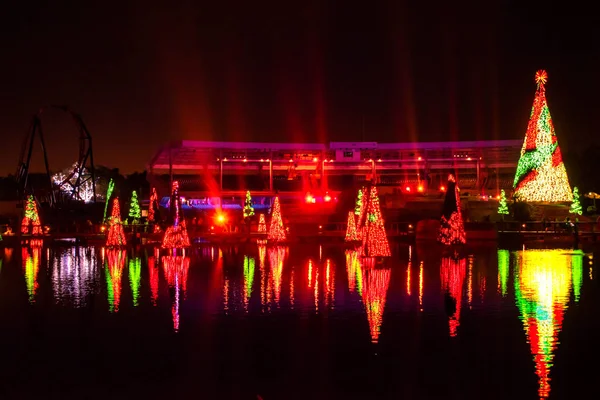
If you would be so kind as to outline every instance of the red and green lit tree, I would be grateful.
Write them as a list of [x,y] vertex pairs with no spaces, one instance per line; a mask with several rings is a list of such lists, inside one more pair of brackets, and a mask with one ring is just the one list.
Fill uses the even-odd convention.
[[513,185],[515,190],[514,196],[521,201],[538,202],[569,202],[573,199],[566,171],[550,114],[546,98],[545,86],[548,77],[546,71],[538,70],[535,77],[537,89],[532,110]]
[[366,217],[363,230],[363,243],[364,255],[367,257],[386,257],[391,256],[389,245],[384,225],[384,221],[381,213],[377,187],[373,185],[370,190],[366,206]]
[[243,210],[243,217],[246,221],[247,220],[251,218],[256,214],[252,205],[252,199],[250,191],[247,191],[246,194],[245,202]]
[[181,204],[181,199],[178,193],[179,185],[178,181],[174,181],[172,187],[172,192],[170,202],[170,214],[169,219],[171,224],[167,229],[163,238],[162,247],[163,248],[173,249],[190,247],[190,240],[188,234]]
[[33,196],[31,194],[27,200],[25,210],[25,214],[22,221],[21,228],[21,234],[29,234],[31,229],[31,235],[38,236],[43,234],[41,223],[38,211],[37,204]]
[[582,214],[582,207],[580,201],[580,197],[579,192],[577,187],[574,187],[572,195],[573,195],[573,201],[570,208],[569,212],[573,214],[583,215]]
[[284,242],[286,239],[286,233],[285,228],[283,224],[280,206],[280,202],[278,197],[275,197],[272,212],[270,225],[267,238],[271,242],[276,242],[274,243]]
[[448,180],[447,189],[444,202],[441,220],[441,224],[438,237],[438,241],[445,245],[449,245],[462,244],[466,243],[466,236],[461,212],[459,190],[454,176],[450,173]]
[[503,215],[501,216],[508,215],[509,213],[509,208],[508,210],[506,195],[504,189],[502,189],[500,195],[498,210],[498,214]]
[[120,206],[119,201],[117,196],[113,201],[113,204],[111,216],[109,220],[109,227],[106,245],[109,247],[120,247],[126,245],[126,240],[123,228],[121,217]]
[[351,242],[360,241],[360,237],[359,237],[356,225],[356,216],[353,210],[348,212],[347,229],[345,239],[346,242]]
[[261,213],[259,216],[258,231],[258,233],[267,233],[266,223],[265,219],[265,215]]
[[139,219],[141,218],[141,212],[137,194],[135,190],[132,192],[132,196],[130,202],[130,206],[128,215],[132,220],[131,224],[135,224],[139,223]]

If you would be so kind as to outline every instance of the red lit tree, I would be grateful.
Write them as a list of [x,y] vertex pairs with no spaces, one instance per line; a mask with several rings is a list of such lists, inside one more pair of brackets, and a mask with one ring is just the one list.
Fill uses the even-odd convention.
[[21,226],[21,232],[24,234],[29,234],[31,229],[31,235],[38,236],[42,235],[43,233],[41,225],[41,221],[39,215],[36,201],[32,195],[30,195],[27,200],[25,211]]
[[268,240],[275,243],[284,242],[286,239],[286,233],[285,228],[283,224],[281,213],[279,198],[275,196],[271,218],[270,226],[268,234]]
[[352,242],[359,241],[360,237],[358,233],[355,220],[356,218],[354,211],[349,211],[348,213],[347,228],[345,239],[346,242]]
[[438,241],[445,245],[449,245],[462,244],[466,243],[466,236],[461,212],[459,190],[454,175],[450,174],[448,180],[447,189],[444,202],[441,220],[441,224],[438,236]]
[[155,214],[158,203],[158,198],[156,190],[157,189],[153,187],[151,193],[151,195],[149,200],[148,217],[147,219],[149,223],[153,223],[156,222],[156,218]]
[[377,187],[373,185],[370,190],[366,206],[366,216],[363,231],[363,243],[364,255],[367,257],[386,257],[391,256],[390,249],[384,225],[384,221],[381,213]]
[[118,197],[113,199],[113,204],[111,216],[109,220],[109,227],[106,245],[110,247],[117,247],[126,245],[126,240],[121,219],[120,211],[120,207]]
[[258,233],[266,233],[267,231],[266,225],[265,216],[264,214],[260,214],[259,217],[258,229]]
[[565,167],[550,114],[546,98],[545,86],[548,76],[545,70],[538,70],[535,77],[537,88],[524,142],[517,168],[513,185],[515,190],[514,195],[517,199],[524,201],[547,202],[571,202],[573,198]]
[[180,197],[178,193],[179,184],[178,181],[174,181],[172,187],[172,192],[170,202],[170,210],[169,221],[171,225],[168,227],[165,233],[162,244],[162,248],[166,248],[170,249],[190,247],[190,242],[182,209]]

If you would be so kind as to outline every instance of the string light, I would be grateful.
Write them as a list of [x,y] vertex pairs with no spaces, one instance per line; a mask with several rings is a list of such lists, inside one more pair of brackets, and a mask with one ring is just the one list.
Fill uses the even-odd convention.
[[156,210],[158,207],[158,197],[157,195],[156,188],[153,187],[151,192],[150,201],[149,199],[148,218],[148,222],[151,223],[156,222]]
[[363,230],[363,241],[364,255],[367,257],[387,257],[391,256],[389,245],[380,208],[378,193],[376,186],[372,186],[370,192],[366,209],[366,214],[367,216]]
[[270,228],[268,234],[268,240],[275,243],[284,242],[286,239],[286,234],[282,219],[279,198],[275,197],[271,219]]
[[358,240],[363,240],[363,230],[365,223],[364,218],[365,220],[366,209],[367,195],[367,191],[366,187],[363,187],[359,190],[355,208],[356,220],[356,225]]
[[162,248],[171,249],[183,248],[190,247],[190,241],[187,230],[186,225],[181,206],[181,199],[178,193],[179,185],[178,181],[174,181],[172,185],[172,192],[170,202],[170,217],[172,221],[172,225],[168,227],[163,237]]
[[108,209],[108,205],[114,189],[114,182],[112,178],[111,178],[108,185],[106,197],[105,202],[105,206],[103,216],[103,223],[107,222],[106,221],[106,217]]
[[438,237],[438,241],[445,245],[463,244],[466,243],[466,236],[461,212],[459,190],[454,177],[451,173],[448,178],[447,191],[445,197],[441,222],[440,229]]
[[111,247],[126,246],[126,240],[121,219],[120,212],[120,207],[118,197],[116,197],[113,201],[112,213],[109,222],[109,229],[106,243],[107,247]]
[[515,196],[522,201],[561,202],[573,201],[573,198],[564,164],[546,99],[545,88],[547,81],[547,73],[543,70],[538,70],[535,77],[537,87],[534,102],[514,180]]
[[345,239],[346,242],[352,242],[359,241],[360,239],[356,225],[356,224],[355,220],[356,216],[354,211],[349,211],[348,214],[347,227]]

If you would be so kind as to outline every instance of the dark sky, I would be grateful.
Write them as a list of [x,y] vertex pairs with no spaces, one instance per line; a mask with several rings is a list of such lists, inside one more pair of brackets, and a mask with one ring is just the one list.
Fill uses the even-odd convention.
[[[335,141],[364,140],[381,142],[523,138],[535,91],[534,74],[540,67],[549,71],[548,100],[563,151],[576,150],[598,140],[596,125],[599,58],[599,15],[575,2],[559,2],[555,9],[549,2],[481,2],[391,2],[265,1],[187,1],[161,2],[72,2],[68,8],[17,0],[3,5],[0,14],[0,174],[15,173],[22,143],[34,113],[45,104],[65,104],[82,115],[94,139],[95,164],[118,167],[125,173],[143,169],[158,147],[174,139],[281,141]],[[77,131],[67,116],[55,112],[46,114],[43,121],[52,170],[64,168],[77,158]],[[34,169],[42,166],[38,152]]]

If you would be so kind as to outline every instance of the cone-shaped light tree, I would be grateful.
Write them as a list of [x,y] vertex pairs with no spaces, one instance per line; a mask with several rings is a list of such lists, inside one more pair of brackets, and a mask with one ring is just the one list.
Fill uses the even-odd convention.
[[280,206],[280,202],[278,197],[275,197],[272,212],[270,225],[267,238],[269,241],[277,243],[286,241],[286,233],[285,228],[283,224]]
[[383,217],[381,213],[377,187],[373,185],[370,190],[368,199],[366,205],[366,217],[363,230],[363,252],[366,257],[386,257],[391,256],[390,248],[385,230]]
[[569,212],[573,214],[583,215],[582,214],[582,207],[580,201],[580,197],[579,192],[577,187],[574,187],[573,192],[573,201],[570,208]]
[[498,210],[498,214],[502,215],[508,215],[509,213],[509,208],[508,210],[506,195],[504,189],[502,189],[500,195]]
[[265,215],[261,213],[259,216],[258,231],[258,233],[267,233],[266,223],[265,219]]
[[360,237],[359,237],[356,225],[356,216],[353,210],[348,212],[347,229],[345,239],[346,242],[351,242],[360,241]]
[[128,215],[131,219],[133,224],[134,224],[138,223],[141,216],[141,212],[137,194],[135,190],[132,192],[132,196],[130,202],[129,214]]
[[440,230],[438,237],[438,241],[445,245],[463,244],[466,243],[466,236],[461,212],[459,190],[454,175],[450,174],[448,178],[447,188],[442,213]]
[[126,240],[123,228],[121,217],[119,201],[117,196],[113,201],[113,205],[110,219],[109,220],[109,227],[106,245],[109,247],[118,247],[126,245]]
[[546,71],[541,70],[536,73],[535,79],[537,86],[534,102],[514,181],[515,196],[518,200],[534,202],[569,202],[573,199],[566,171],[550,114],[546,98],[545,86],[548,77]]
[[190,242],[182,209],[180,197],[178,193],[179,185],[178,181],[174,181],[172,187],[172,192],[170,202],[170,211],[169,220],[171,224],[167,229],[164,236],[162,244],[162,248],[166,248],[170,249],[190,247]]
[[25,209],[25,213],[22,221],[21,228],[21,233],[26,234],[31,233],[31,235],[38,236],[43,234],[42,228],[36,201],[31,194],[27,199]]

